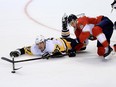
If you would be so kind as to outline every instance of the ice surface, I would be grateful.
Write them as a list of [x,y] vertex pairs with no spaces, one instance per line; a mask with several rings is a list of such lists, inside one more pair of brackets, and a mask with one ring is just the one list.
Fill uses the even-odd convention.
[[[114,22],[116,19],[116,10],[115,10],[111,13],[110,14],[111,8],[110,4],[114,1],[112,0],[33,0],[29,5],[27,10],[30,16],[36,20],[38,22],[40,22],[48,26],[49,26],[59,30],[58,31],[44,27],[34,22],[27,17],[24,10],[25,6],[29,0],[0,0],[0,57],[4,56],[9,57],[9,52],[18,48],[26,46],[31,45],[34,43],[35,38],[38,34],[42,34],[46,37],[60,37],[61,35],[61,19],[64,13],[67,13],[68,15],[72,13],[77,14],[83,13],[84,12],[87,16],[94,17],[98,15],[105,15],[109,17]],[[44,60],[38,60],[30,62],[20,63],[16,64],[16,67],[24,67],[16,72],[18,73],[13,74],[11,73],[12,67],[12,65],[6,61],[0,60],[0,87],[116,87],[116,55],[113,55],[111,60],[104,62],[101,58],[97,56],[96,49],[96,41],[92,42],[93,41],[90,41],[86,51],[78,53],[76,57],[72,58],[67,57],[54,59]],[[115,31],[112,38],[111,43],[112,46],[116,41],[116,34],[115,36],[116,31]],[[19,59],[33,58],[33,56],[29,56],[25,55],[26,56],[21,56]],[[70,31],[73,33],[71,29]],[[74,37],[74,35],[71,36]]]

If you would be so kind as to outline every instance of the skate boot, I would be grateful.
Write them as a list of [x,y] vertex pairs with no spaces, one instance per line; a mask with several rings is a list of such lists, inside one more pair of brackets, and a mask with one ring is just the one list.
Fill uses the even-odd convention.
[[104,55],[104,59],[109,59],[110,58],[112,54],[110,53],[114,50],[109,46],[108,45],[107,51]]

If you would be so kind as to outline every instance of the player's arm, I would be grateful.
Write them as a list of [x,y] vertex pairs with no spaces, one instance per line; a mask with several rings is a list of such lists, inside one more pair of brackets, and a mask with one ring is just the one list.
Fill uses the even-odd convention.
[[27,46],[29,47],[25,47],[15,50],[16,51],[11,51],[10,54],[11,57],[17,57],[21,55],[26,54],[33,55],[31,51],[31,46]]
[[48,58],[57,56],[61,54],[59,44],[58,46],[58,42],[57,39],[51,39],[53,40],[48,40],[50,41],[46,42],[46,50],[45,48],[46,52],[42,55],[43,58],[47,58],[48,60]]
[[91,25],[87,24],[86,24],[83,29],[79,37],[80,44],[81,43],[82,43],[87,39],[88,39],[90,35]]
[[53,53],[45,52],[42,56],[42,58],[45,59],[53,58],[62,57],[62,53],[58,50],[57,49],[52,52]]
[[51,53],[52,57],[56,57],[55,56],[57,57],[63,54],[62,53],[60,50],[60,46],[55,44],[54,45],[53,49]]

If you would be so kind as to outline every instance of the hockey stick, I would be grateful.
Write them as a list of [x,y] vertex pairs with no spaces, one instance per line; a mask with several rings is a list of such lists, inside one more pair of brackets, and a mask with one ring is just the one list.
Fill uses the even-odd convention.
[[[37,60],[42,59],[47,59],[45,58],[40,57],[38,58],[39,57],[35,58],[22,60],[16,60],[18,61],[12,60],[11,59],[4,57],[2,57],[0,58],[11,63],[16,63],[29,61]],[[61,55],[55,56],[51,56],[51,58],[57,58],[62,57],[68,54],[63,54]],[[12,59],[14,59],[13,57]]]
[[4,57],[2,57],[0,58],[11,63],[16,63],[29,61],[41,59],[44,59],[40,57],[40,58],[27,59],[23,60],[17,60],[19,61],[12,60],[8,58]]
[[111,14],[113,11],[113,7],[111,10]]
[[11,63],[13,63],[13,61],[12,60],[5,57],[1,57],[1,59],[7,61]]
[[22,68],[23,67],[17,68],[15,68],[15,66],[14,57],[13,56],[12,61],[13,71],[12,69],[11,73],[15,73],[17,69],[18,70]]
[[16,71],[17,70],[18,70],[22,68],[23,67],[15,68],[15,63],[23,62],[35,60],[44,59],[42,57],[38,58],[28,59],[15,61],[13,57],[12,60],[8,58],[4,57],[1,57],[1,59],[6,61],[12,63],[12,68],[14,69],[10,72],[15,73]]
[[[12,60],[8,58],[4,57],[1,57],[1,59],[6,61],[12,63],[13,70],[10,72],[15,73],[16,71],[17,70],[18,70],[22,68],[23,67],[17,68],[15,68],[15,63],[23,62],[36,60],[42,59],[46,59],[48,58],[38,57],[40,58],[35,58],[22,60],[15,61],[13,56]],[[53,58],[58,58],[66,56],[68,54],[64,54],[55,56],[52,55],[49,57]]]
[[14,58],[13,56],[12,60],[8,58],[4,57],[1,57],[1,59],[6,61],[12,63],[13,68],[12,66],[13,70],[10,72],[15,73],[15,70],[18,70],[23,67],[17,68],[15,68],[15,63]]

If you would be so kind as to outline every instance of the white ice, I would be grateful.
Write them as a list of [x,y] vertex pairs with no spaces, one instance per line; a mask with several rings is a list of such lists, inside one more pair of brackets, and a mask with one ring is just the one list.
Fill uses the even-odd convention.
[[[110,4],[114,1],[112,0],[33,0],[29,5],[27,10],[30,16],[35,19],[37,23],[36,23],[28,18],[24,10],[25,6],[29,0],[0,0],[0,57],[4,56],[9,57],[9,52],[18,48],[26,46],[31,45],[34,43],[35,38],[38,34],[42,34],[46,37],[61,37],[61,19],[64,13],[71,14],[71,13],[76,14],[85,13],[87,17],[88,16],[93,17],[100,15],[105,15],[109,17],[113,22],[116,20],[116,10],[114,10],[111,14],[111,8]],[[98,55],[97,57],[96,41],[90,41],[86,51],[85,51],[78,53],[76,57],[72,58],[70,58],[67,56],[63,58],[52,59],[46,60],[38,60],[29,62],[21,63],[16,64],[16,67],[23,67],[14,74],[11,73],[12,68],[12,64],[9,63],[0,59],[0,87],[116,87],[116,55],[113,55],[111,59],[108,61],[103,61]],[[115,30],[111,41],[111,47],[115,42],[116,44],[116,34],[115,36],[116,31]],[[31,56],[25,55],[15,59],[17,60],[30,58],[34,58],[34,56]],[[50,27],[57,29],[57,30],[47,28],[38,24],[38,22],[40,22]],[[75,35],[71,35],[72,38]],[[71,29],[69,30],[73,33]]]

